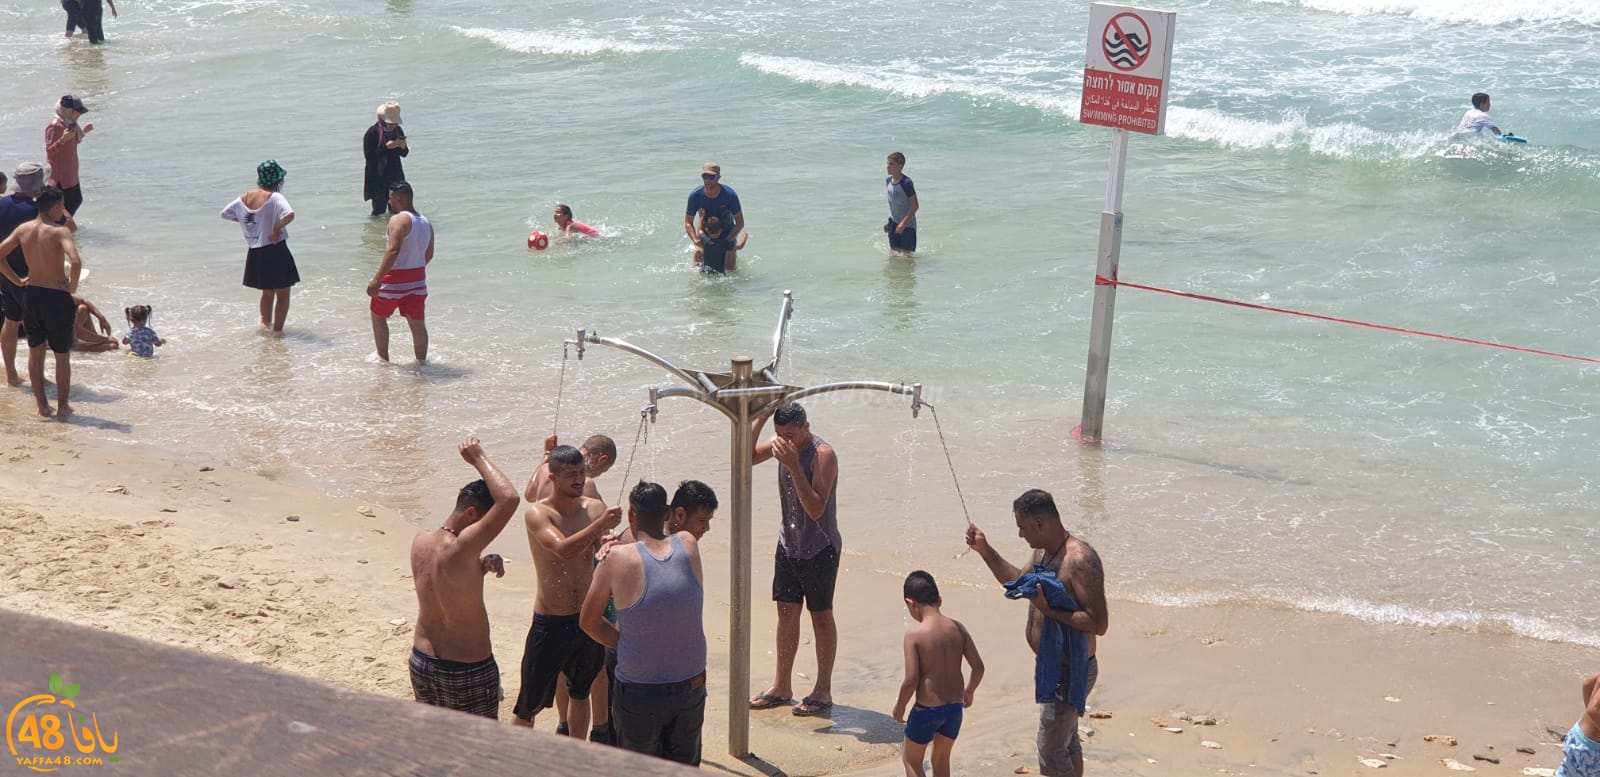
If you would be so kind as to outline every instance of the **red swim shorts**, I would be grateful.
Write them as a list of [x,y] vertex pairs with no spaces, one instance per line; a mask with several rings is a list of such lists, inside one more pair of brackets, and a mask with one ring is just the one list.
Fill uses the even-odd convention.
[[425,316],[425,303],[427,295],[411,294],[399,299],[388,299],[381,297],[371,297],[370,309],[373,314],[383,318],[391,317],[397,309],[403,318],[414,320],[422,320]]

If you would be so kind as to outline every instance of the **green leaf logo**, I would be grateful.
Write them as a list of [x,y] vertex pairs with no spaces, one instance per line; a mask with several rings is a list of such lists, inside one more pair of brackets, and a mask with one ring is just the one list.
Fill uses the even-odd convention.
[[74,698],[80,692],[80,684],[66,684],[61,694],[67,698]]
[[62,692],[64,684],[62,679],[58,674],[50,673],[48,687],[52,694],[59,696]]

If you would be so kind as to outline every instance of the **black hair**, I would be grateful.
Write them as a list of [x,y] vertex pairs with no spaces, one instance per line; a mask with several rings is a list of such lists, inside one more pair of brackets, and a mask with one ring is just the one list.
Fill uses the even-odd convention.
[[939,605],[942,600],[936,583],[930,573],[922,570],[916,570],[909,574],[904,583],[903,592],[904,598],[923,605]]
[[1049,492],[1039,489],[1030,489],[1015,499],[1013,503],[1013,510],[1016,514],[1035,519],[1051,519],[1059,521],[1060,516],[1052,496]]
[[147,323],[153,311],[150,305],[136,305],[126,308],[125,313],[130,323],[136,326],[141,326]]
[[703,226],[708,234],[713,234],[722,232],[722,223],[720,218],[714,216],[706,219]]
[[460,489],[456,503],[456,511],[461,512],[470,507],[477,507],[480,513],[486,511],[495,504],[494,498],[485,480],[480,478],[467,484]]
[[647,536],[656,537],[664,536],[668,507],[666,491],[661,485],[641,480],[632,490],[629,495],[629,502],[639,531]]
[[778,426],[788,426],[807,423],[807,417],[804,408],[797,402],[791,402],[779,408],[773,415],[774,424]]
[[905,155],[901,152],[896,151],[889,154],[887,158],[888,160],[900,165],[905,165],[906,161]]
[[562,204],[557,204],[554,209],[568,219],[573,219],[573,214],[571,209],[568,205]]
[[683,480],[678,486],[672,498],[670,506],[674,509],[683,508],[687,514],[692,514],[702,509],[708,509],[715,510],[718,506],[718,501],[714,491],[709,485],[697,480]]
[[7,176],[2,172],[0,172],[0,193],[2,193],[8,181]]
[[37,209],[41,216],[57,204],[64,201],[64,195],[61,189],[55,186],[46,186],[34,200]]
[[411,185],[405,181],[399,181],[389,185],[389,191],[399,193],[408,198],[414,198],[414,191]]
[[584,466],[584,455],[576,448],[566,445],[561,445],[550,451],[549,462],[552,472],[557,466]]
[[1481,110],[1483,105],[1490,102],[1490,95],[1483,92],[1479,92],[1472,95],[1471,101],[1474,108]]

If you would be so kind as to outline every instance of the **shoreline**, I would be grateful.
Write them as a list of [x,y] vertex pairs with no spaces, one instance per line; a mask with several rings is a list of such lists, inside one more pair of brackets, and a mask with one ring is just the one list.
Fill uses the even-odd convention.
[[[415,526],[393,510],[274,483],[260,476],[75,443],[61,426],[61,435],[8,429],[0,433],[10,452],[0,524],[14,539],[14,556],[0,565],[0,606],[214,653],[358,690],[409,698],[406,668],[415,603],[405,558]],[[1368,770],[1358,759],[1395,755],[1387,768],[1406,773],[1438,772],[1445,757],[1500,775],[1558,765],[1560,753],[1545,727],[1564,731],[1579,712],[1576,690],[1593,650],[1513,636],[1366,623],[1345,616],[1241,605],[1163,607],[1113,599],[1111,632],[1101,641],[1102,676],[1089,704],[1113,717],[1084,721],[1097,732],[1085,742],[1087,762],[1097,774],[1185,774],[1189,773],[1354,774]],[[785,774],[897,774],[900,728],[887,717],[902,670],[899,646],[905,620],[898,575],[861,556],[846,556],[841,575],[839,606],[841,638],[834,719],[801,719],[777,711],[752,713],[752,750]],[[943,585],[947,613],[972,629],[990,669],[954,753],[959,773],[990,773],[1037,765],[1032,752],[1031,656],[1020,638],[1024,604],[1002,601],[995,586]],[[728,528],[724,517],[706,539],[707,633],[711,649],[711,689],[705,734],[706,766],[745,775],[761,772],[726,756]],[[533,585],[532,567],[516,560],[485,588],[495,643],[511,704]],[[773,619],[756,585],[751,686],[770,680]],[[814,671],[806,629],[796,672]],[[1215,716],[1216,728],[1180,722],[1183,712]],[[1455,736],[1454,748],[1421,741],[1429,733]],[[757,551],[755,580],[771,560]],[[1475,754],[1501,758],[1501,765],[1472,761]],[[542,731],[554,729],[553,714],[537,721]],[[1167,734],[1152,719],[1186,730]]]

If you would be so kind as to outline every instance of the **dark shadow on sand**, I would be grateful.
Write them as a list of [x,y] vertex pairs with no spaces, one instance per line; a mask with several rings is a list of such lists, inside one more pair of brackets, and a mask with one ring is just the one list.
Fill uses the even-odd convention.
[[[788,777],[788,773],[753,754],[737,760],[755,769],[767,777]],[[715,771],[728,774],[737,774],[734,770],[725,765],[709,760],[702,760],[702,769]]]
[[820,720],[831,721],[831,724],[813,730],[818,733],[841,735],[849,735],[866,744],[892,744],[900,742],[903,737],[903,724],[897,723],[888,715],[876,711],[840,705],[836,703],[825,717],[819,717]]
[[[106,404],[118,401],[124,398],[124,394],[101,391],[77,385],[72,385],[70,395],[70,402],[75,405],[80,403],[101,404]],[[53,382],[47,386],[46,396],[53,401],[58,401],[57,393]]]
[[131,434],[133,430],[132,425],[125,423],[83,414],[79,412],[75,412],[65,419],[55,419],[56,421],[77,426],[84,426],[127,434]]

